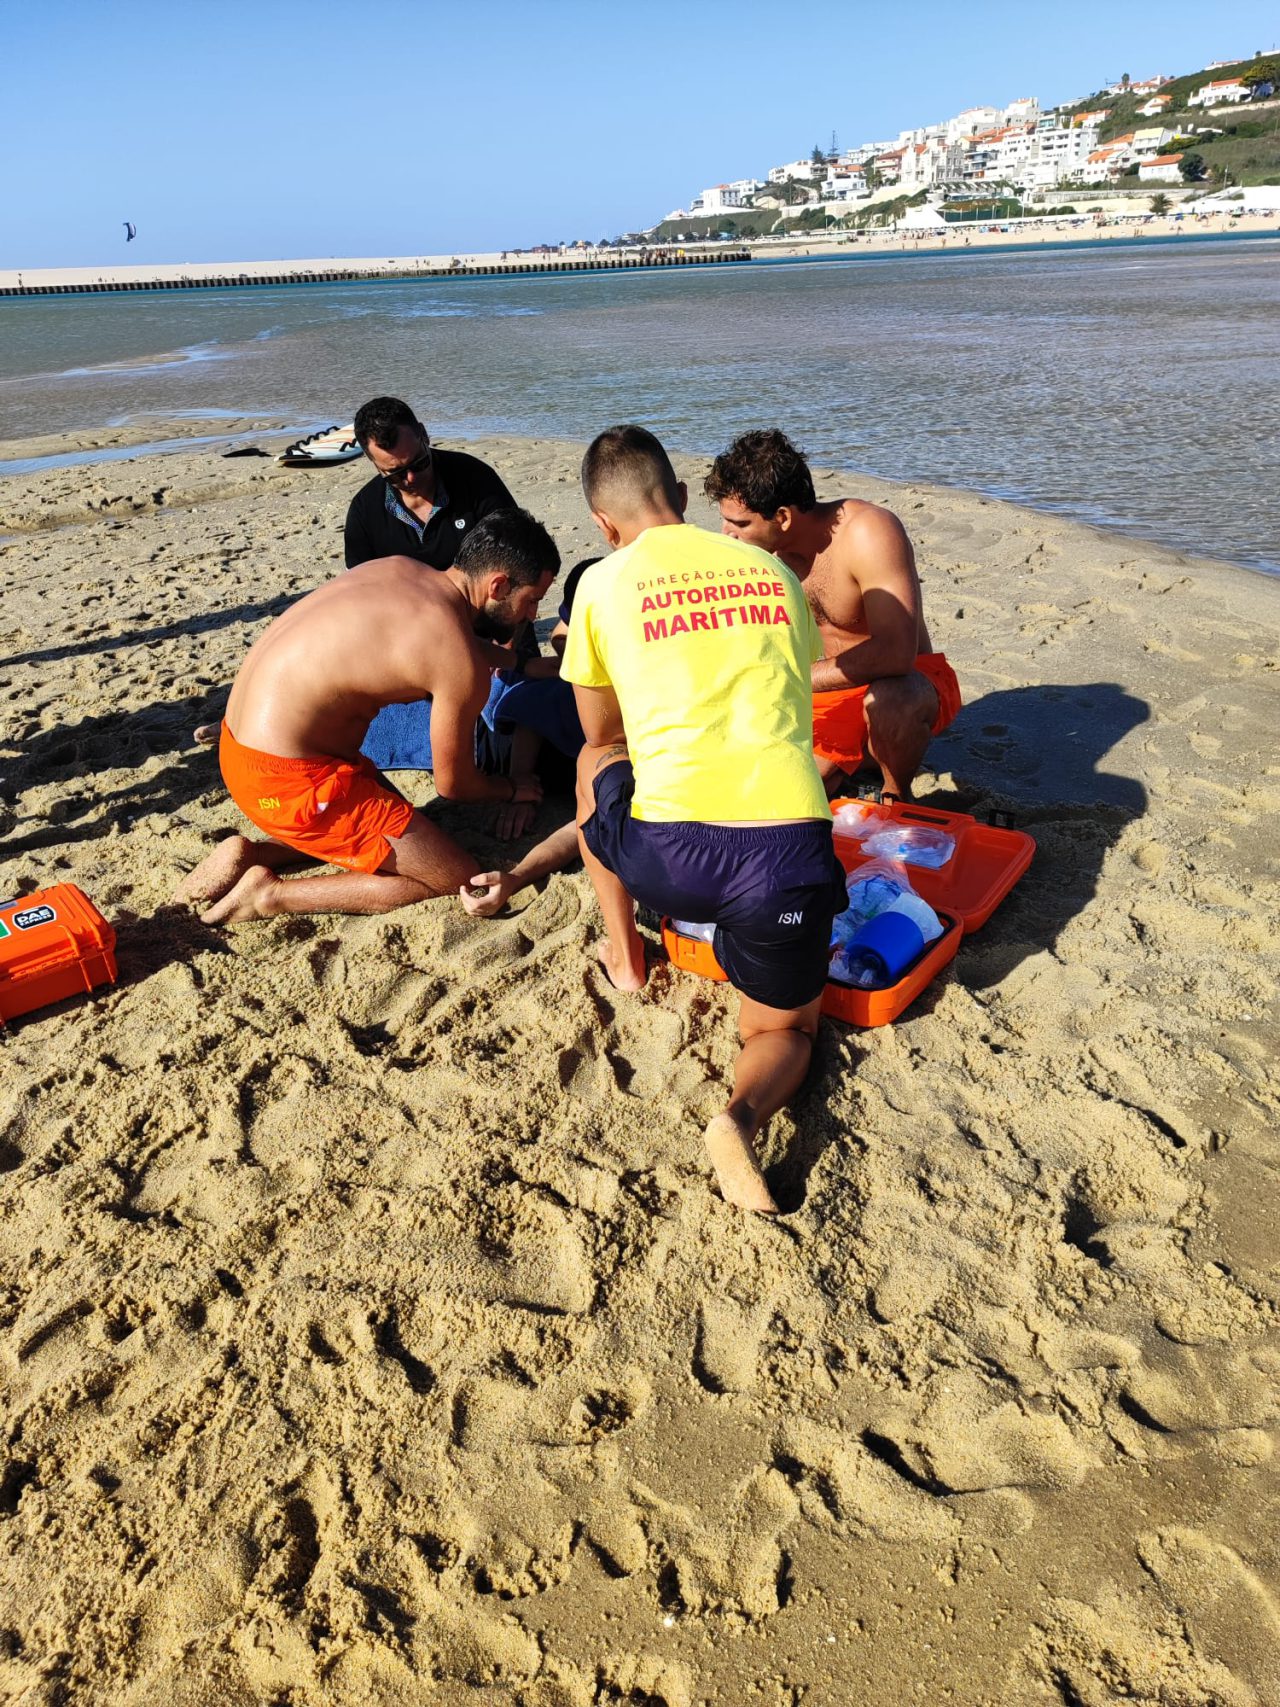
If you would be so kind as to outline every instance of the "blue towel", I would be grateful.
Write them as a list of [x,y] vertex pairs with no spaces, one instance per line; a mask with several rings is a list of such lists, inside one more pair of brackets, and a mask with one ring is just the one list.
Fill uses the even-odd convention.
[[[434,769],[431,739],[431,699],[386,706],[374,717],[360,751],[382,771]],[[476,731],[475,760],[479,769],[490,775],[505,768],[502,753],[488,736],[494,729],[494,709],[510,689],[502,675],[494,674],[488,699]]]
[[[571,686],[557,679],[526,681],[516,672],[500,672],[493,677],[489,697],[477,726],[475,756],[478,768],[489,775],[506,769],[510,731],[517,726],[530,727],[570,760],[575,759],[584,739]],[[432,770],[431,700],[385,706],[373,720],[360,750],[381,770]]]
[[382,771],[407,770],[433,770],[430,728],[431,700],[417,702],[387,705],[378,713],[369,728],[360,751]]

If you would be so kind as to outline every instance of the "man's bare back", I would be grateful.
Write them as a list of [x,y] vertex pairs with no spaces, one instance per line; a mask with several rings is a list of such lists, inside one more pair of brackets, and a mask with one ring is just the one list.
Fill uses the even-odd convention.
[[[512,508],[484,519],[469,534],[453,567],[428,573],[414,560],[394,556],[361,565],[308,596],[274,622],[252,647],[236,680],[221,728],[219,762],[229,793],[241,812],[269,838],[228,837],[179,888],[178,898],[205,902],[204,922],[225,923],[289,912],[380,912],[464,887],[476,864],[454,841],[409,804],[359,752],[370,723],[382,706],[431,698],[436,792],[456,800],[515,804],[542,799],[537,777],[484,776],[475,763],[475,724],[487,697],[491,669],[511,660],[510,652],[478,638],[478,631],[508,637],[533,617],[560,563],[551,535],[532,516]],[[338,873],[285,880],[278,875],[301,858],[339,867]]]
[[424,574],[421,565],[408,558],[377,559],[338,577],[301,600],[268,628],[246,656],[231,693],[226,718],[237,740],[246,746],[287,758],[330,756],[355,760],[373,717],[386,704],[412,702],[442,690],[453,701],[482,703],[488,687],[491,650],[472,633],[472,612],[462,594],[446,574]]

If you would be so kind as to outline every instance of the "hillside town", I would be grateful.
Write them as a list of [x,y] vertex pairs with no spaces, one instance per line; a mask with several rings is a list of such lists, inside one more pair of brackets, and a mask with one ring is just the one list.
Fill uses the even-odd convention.
[[[1205,68],[1202,82],[1161,73],[1136,81],[1126,76],[1095,95],[1044,109],[1033,95],[999,106],[977,105],[938,122],[903,130],[891,139],[864,142],[846,149],[815,147],[809,157],[771,166],[763,179],[748,177],[703,188],[688,204],[669,213],[659,228],[665,233],[681,221],[721,220],[732,232],[738,217],[749,211],[776,210],[779,220],[802,214],[848,224],[848,216],[903,197],[917,202],[912,223],[940,223],[948,205],[993,198],[1040,199],[1074,191],[1184,185],[1208,174],[1197,151],[1223,134],[1225,114],[1277,99],[1276,59],[1259,55],[1252,61],[1219,61]],[[1119,103],[1130,128],[1117,135],[1112,121]]]

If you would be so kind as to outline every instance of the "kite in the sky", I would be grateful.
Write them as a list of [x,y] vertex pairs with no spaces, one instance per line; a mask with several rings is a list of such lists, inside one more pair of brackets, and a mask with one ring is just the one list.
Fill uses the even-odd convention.
[[127,233],[126,242],[132,241],[136,236],[136,228],[131,222],[123,222]]

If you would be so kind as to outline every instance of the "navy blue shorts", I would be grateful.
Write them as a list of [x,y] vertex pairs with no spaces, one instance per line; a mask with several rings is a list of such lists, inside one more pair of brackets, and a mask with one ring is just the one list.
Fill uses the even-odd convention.
[[829,971],[831,921],[847,906],[845,875],[835,855],[830,819],[762,826],[638,821],[630,815],[635,778],[630,761],[620,761],[599,772],[593,780],[596,810],[581,828],[588,847],[640,904],[679,919],[716,925],[713,945],[717,960],[734,986],[752,1000],[776,1009],[799,1009],[821,994]]

